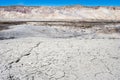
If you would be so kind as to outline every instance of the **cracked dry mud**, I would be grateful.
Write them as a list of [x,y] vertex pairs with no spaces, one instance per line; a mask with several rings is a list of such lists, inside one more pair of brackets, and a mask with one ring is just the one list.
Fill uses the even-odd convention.
[[81,40],[73,38],[69,39],[62,39],[42,38],[38,37],[34,38],[30,37],[32,38],[28,38],[9,40],[5,40],[0,41],[0,80],[120,80],[120,44],[119,39],[114,39],[108,40],[110,39],[105,39]]
[[[85,29],[79,29],[75,30],[69,29],[63,29],[54,27],[34,26],[23,25],[19,25],[17,26],[10,26],[9,29],[4,30],[0,31],[0,37],[2,38],[6,38],[0,40],[0,80],[120,80],[120,36],[119,31],[114,31],[108,30],[107,33],[105,32],[107,28],[112,29],[114,28],[108,26],[104,31],[101,30],[102,28],[97,27],[98,29],[94,28],[83,30]],[[13,39],[9,39],[10,37],[14,37]],[[100,35],[103,31],[104,34]],[[94,31],[96,30],[100,30],[101,31]],[[116,28],[119,28],[119,24],[118,27]]]

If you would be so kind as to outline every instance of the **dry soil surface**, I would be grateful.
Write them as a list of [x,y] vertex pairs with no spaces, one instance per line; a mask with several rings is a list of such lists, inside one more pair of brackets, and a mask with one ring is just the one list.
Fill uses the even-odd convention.
[[[53,27],[47,26],[36,26],[28,24],[24,24],[20,25],[14,25],[7,27],[10,29],[5,29],[0,31],[0,38],[1,36],[0,45],[0,80],[120,80],[120,42],[119,25],[106,25],[103,27],[96,27],[84,29],[71,27],[61,27],[51,26]],[[108,30],[107,33],[104,31]],[[113,29],[113,31],[110,30]]]

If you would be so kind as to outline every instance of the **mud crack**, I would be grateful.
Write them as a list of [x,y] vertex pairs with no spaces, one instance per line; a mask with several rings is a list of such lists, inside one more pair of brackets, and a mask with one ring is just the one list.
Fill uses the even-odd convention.
[[27,54],[22,55],[14,61],[13,61],[9,63],[10,67],[13,67],[11,66],[13,63],[17,63],[20,62],[21,59],[26,56],[29,56],[33,50],[34,49],[38,47],[41,43],[40,41],[39,43],[38,43],[29,50]]

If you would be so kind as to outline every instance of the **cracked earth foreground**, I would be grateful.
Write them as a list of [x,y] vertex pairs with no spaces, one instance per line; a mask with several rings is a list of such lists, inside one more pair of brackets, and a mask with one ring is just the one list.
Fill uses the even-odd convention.
[[[41,37],[35,36],[37,37],[30,37],[32,36],[24,38],[25,37],[14,39],[0,40],[0,80],[120,80],[120,39],[118,38],[109,38],[98,38],[98,37],[93,39],[89,38],[85,39],[79,38],[69,38],[63,39],[65,38],[57,38]],[[5,33],[4,36],[5,38]]]

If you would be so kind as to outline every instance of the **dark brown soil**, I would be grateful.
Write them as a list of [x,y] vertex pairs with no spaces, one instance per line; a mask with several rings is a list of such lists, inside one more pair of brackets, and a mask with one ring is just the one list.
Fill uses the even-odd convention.
[[[120,21],[115,22],[117,21],[114,22],[112,21],[6,21],[4,22],[0,22],[0,30],[9,29],[8,27],[14,25],[27,24],[31,25],[32,22],[34,26],[67,26],[71,27],[82,28],[86,29],[87,28],[91,28],[97,25],[97,26],[101,26],[110,24],[114,25],[115,24],[120,24]],[[111,28],[111,31],[107,31],[107,32],[116,31],[114,32],[119,32],[119,29],[116,29],[112,30]]]
[[6,26],[1,26],[0,24],[0,32],[1,30],[10,29]]
[[9,26],[22,24],[25,22],[0,22],[0,32],[2,30],[9,29]]

